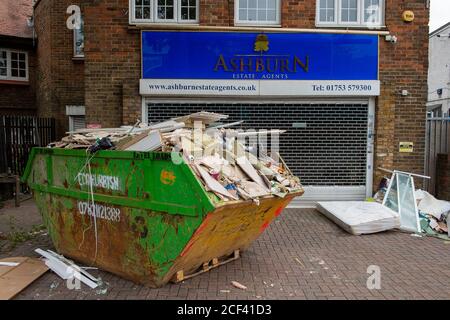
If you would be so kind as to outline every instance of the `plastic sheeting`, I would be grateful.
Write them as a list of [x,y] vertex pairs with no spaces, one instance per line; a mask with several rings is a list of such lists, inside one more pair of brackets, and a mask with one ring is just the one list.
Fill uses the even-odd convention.
[[419,203],[417,208],[422,212],[433,216],[440,221],[442,215],[450,212],[450,202],[437,199],[429,193],[425,191],[421,190],[416,190],[416,197]]
[[317,209],[324,215],[348,232],[355,235],[369,234],[376,233],[400,227],[400,217],[396,212],[376,202],[319,202]]

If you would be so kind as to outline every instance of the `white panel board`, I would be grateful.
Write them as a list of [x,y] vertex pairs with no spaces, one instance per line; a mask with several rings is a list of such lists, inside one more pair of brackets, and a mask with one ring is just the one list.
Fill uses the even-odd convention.
[[306,96],[315,97],[338,96],[352,97],[363,96],[380,96],[380,81],[376,80],[346,81],[325,81],[321,80],[313,81],[291,80],[201,80],[179,79],[140,79],[140,95],[186,96],[274,96],[297,97]]

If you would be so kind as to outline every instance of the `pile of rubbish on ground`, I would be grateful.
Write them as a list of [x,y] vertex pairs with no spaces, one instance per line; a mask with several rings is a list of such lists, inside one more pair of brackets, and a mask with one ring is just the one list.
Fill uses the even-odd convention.
[[[417,235],[422,234],[439,238],[445,240],[450,240],[449,226],[450,222],[450,202],[437,199],[426,191],[415,189],[413,176],[428,178],[428,177],[412,174],[400,171],[390,171],[393,175],[391,179],[384,177],[379,185],[379,189],[374,198],[367,201],[318,202],[318,210],[324,215],[349,233],[356,235],[369,234],[396,229],[400,229]],[[384,172],[389,170],[380,169]]]
[[450,210],[450,202],[436,199],[436,198],[427,192],[422,190],[416,190],[416,197],[418,205],[420,223],[423,233],[446,240],[450,240],[449,228]]
[[[414,193],[417,206],[418,217],[420,224],[420,231],[424,234],[440,238],[446,240],[450,240],[450,236],[448,224],[450,217],[450,202],[436,199],[433,195],[423,190],[417,189]],[[382,203],[386,195],[391,180],[385,176],[380,183],[379,190],[374,197],[376,201]]]
[[232,128],[241,125],[243,121],[223,125],[222,121],[229,119],[227,115],[205,112],[200,112],[149,126],[138,123],[134,126],[106,129],[83,129],[68,133],[61,141],[50,144],[49,148],[84,149],[91,154],[101,150],[113,150],[143,152],[169,152],[182,155],[183,159],[192,169],[203,183],[207,190],[213,192],[223,201],[240,200],[255,200],[273,195],[283,198],[290,193],[295,193],[303,191],[300,179],[294,176],[278,153],[270,157],[260,144],[247,146],[244,140],[258,141],[258,137],[262,135],[269,136],[286,132],[279,130],[256,131],[246,132]]

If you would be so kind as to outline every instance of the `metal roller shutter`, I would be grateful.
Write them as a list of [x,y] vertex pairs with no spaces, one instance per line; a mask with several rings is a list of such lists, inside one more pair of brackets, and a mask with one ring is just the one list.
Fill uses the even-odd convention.
[[166,119],[204,110],[205,111],[222,113],[230,115],[230,121],[245,120],[242,129],[283,129],[289,131],[280,137],[280,151],[293,172],[301,178],[303,184],[309,187],[304,198],[308,200],[355,199],[365,198],[367,163],[368,103],[279,103],[275,104],[235,103],[148,103],[148,123],[161,121]]

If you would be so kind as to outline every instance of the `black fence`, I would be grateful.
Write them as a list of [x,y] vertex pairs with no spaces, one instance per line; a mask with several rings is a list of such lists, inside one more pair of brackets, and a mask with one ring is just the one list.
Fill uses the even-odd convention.
[[55,119],[51,118],[42,118],[26,116],[0,116],[0,173],[11,173],[17,175],[22,175],[27,163],[28,157],[33,147],[46,146],[55,140]]

